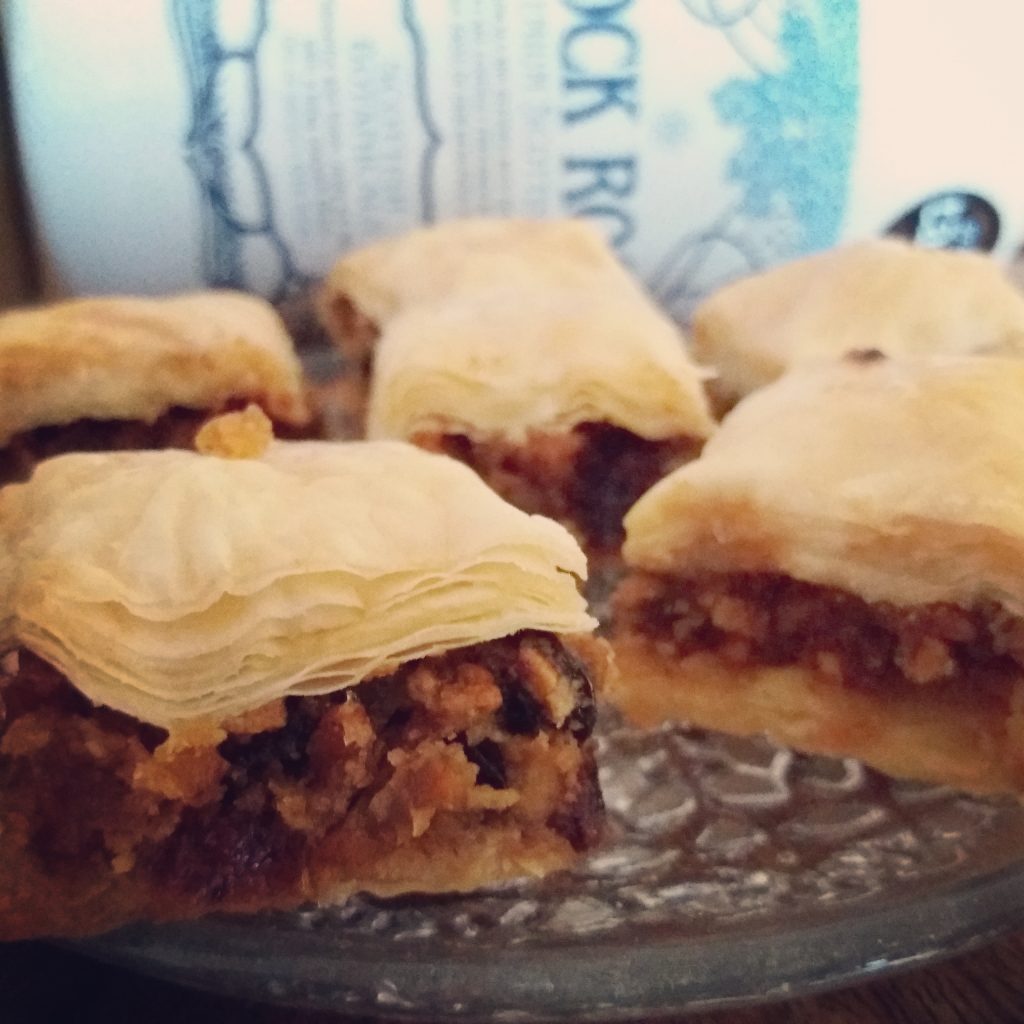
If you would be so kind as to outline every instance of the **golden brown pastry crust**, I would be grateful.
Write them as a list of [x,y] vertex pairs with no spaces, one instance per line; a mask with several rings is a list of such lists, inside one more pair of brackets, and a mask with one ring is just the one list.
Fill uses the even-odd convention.
[[952,357],[891,360],[868,355],[795,371],[743,401],[727,418],[700,458],[655,485],[627,514],[624,556],[628,564],[655,572],[772,571],[852,592],[868,600],[908,605],[947,601],[964,606],[990,599],[1021,615],[1024,608],[1024,362],[1002,358]]
[[877,349],[893,356],[984,353],[1021,354],[1024,350],[1024,298],[992,257],[972,252],[924,249],[893,238],[856,243],[795,261],[734,282],[711,295],[694,311],[693,340],[697,358],[718,370],[714,388],[728,404],[775,379],[785,371],[811,361],[835,359],[854,349]]
[[324,322],[350,356],[365,352],[377,332],[367,430],[370,437],[408,438],[421,431],[460,433],[480,440],[497,436],[521,440],[529,430],[569,430],[583,422],[609,422],[650,440],[673,436],[706,437],[713,427],[703,390],[704,373],[689,360],[681,331],[655,307],[594,227],[577,220],[478,219],[443,223],[369,246],[341,258],[326,280],[321,305]]
[[614,256],[598,232],[584,222],[565,219],[468,218],[425,227],[369,244],[340,258],[325,279],[320,295],[321,320],[337,342],[347,348],[350,335],[361,334],[364,346],[368,338],[367,322],[383,328],[394,316],[414,306],[431,305],[500,286],[525,292],[539,288],[585,288],[606,275],[617,281],[623,273]]
[[32,309],[10,311],[0,318],[0,445],[19,433],[45,425],[66,424],[84,419],[153,421],[173,407],[220,410],[229,402],[249,399],[262,405],[274,420],[297,427],[310,421],[300,366],[284,326],[269,304],[256,297],[232,292],[203,292],[162,299],[122,297],[71,300]]
[[95,932],[138,918],[179,920],[215,911],[247,912],[340,898],[356,889],[380,893],[453,891],[568,866],[598,839],[602,802],[589,737],[594,721],[593,689],[608,672],[607,648],[594,638],[561,636],[594,626],[577,587],[587,568],[580,549],[561,526],[507,506],[459,462],[398,443],[270,443],[261,413],[224,416],[203,435],[207,454],[163,451],[61,456],[42,463],[30,481],[0,491],[0,601],[4,658],[0,680],[0,939]]
[[501,501],[471,471],[453,460],[398,443],[275,442],[260,459],[220,458],[179,451],[67,455],[43,462],[29,482],[0,491],[0,643],[26,647],[60,669],[88,698],[154,724],[174,728],[202,718],[219,721],[288,694],[334,692],[414,658],[532,628],[568,634],[593,629],[577,584],[586,574],[585,557],[566,530],[551,521],[526,515]]
[[595,288],[522,290],[501,286],[410,309],[388,323],[377,345],[367,420],[368,437],[405,438],[425,429],[457,433],[480,439],[498,435],[521,440],[529,430],[569,430],[581,423],[612,423],[648,440],[684,436],[703,439],[714,429],[702,388],[704,374],[688,359],[680,331],[627,279]]

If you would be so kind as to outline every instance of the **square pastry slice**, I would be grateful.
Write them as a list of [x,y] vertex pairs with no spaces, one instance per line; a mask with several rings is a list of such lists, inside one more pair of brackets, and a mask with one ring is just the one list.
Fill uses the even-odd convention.
[[380,240],[347,254],[338,260],[325,279],[319,300],[320,320],[337,346],[352,363],[368,370],[379,333],[393,317],[413,306],[436,303],[502,286],[518,290],[588,287],[606,275],[615,280],[624,274],[614,255],[598,232],[582,221],[562,219],[549,220],[483,217],[454,220]]
[[374,354],[367,423],[369,437],[404,439],[465,461],[505,498],[523,509],[555,517],[570,527],[591,551],[616,550],[621,540],[621,517],[630,504],[656,480],[695,454],[713,427],[702,386],[703,374],[689,359],[681,333],[653,304],[613,255],[595,230],[579,222],[472,221],[436,227],[354,254],[337,267],[331,279],[382,328]]
[[894,775],[949,784],[966,790],[1024,793],[1024,363],[1002,358],[956,357],[895,361],[874,354],[793,372],[737,405],[699,459],[659,483],[628,512],[623,554],[630,571],[614,595],[613,641],[623,681],[615,696],[633,717],[647,724],[672,717],[735,734],[763,733],[800,750],[855,757]]
[[459,463],[400,443],[275,442],[258,457],[228,458],[178,450],[65,455],[41,463],[30,481],[0,492],[3,671],[0,690],[0,938],[91,933],[135,919],[168,919],[332,901],[358,889],[381,894],[453,891],[566,867],[599,837],[602,805],[589,738],[595,717],[594,691],[607,669],[607,645],[596,639],[578,587],[586,566],[579,547],[559,524],[512,509]]
[[69,451],[188,447],[200,424],[212,415],[248,402],[258,403],[282,432],[298,434],[308,431],[311,419],[299,364],[282,322],[269,304],[256,297],[233,292],[201,292],[166,298],[117,297],[73,300],[0,314],[0,482],[25,478],[39,459]]
[[734,282],[710,296],[694,311],[693,344],[698,358],[717,369],[718,375],[709,388],[724,408],[793,367],[811,361],[839,357],[851,350],[877,349],[891,355],[998,353],[1017,355],[1024,353],[1024,297],[992,257],[974,252],[924,249],[894,238],[862,242],[816,254]]

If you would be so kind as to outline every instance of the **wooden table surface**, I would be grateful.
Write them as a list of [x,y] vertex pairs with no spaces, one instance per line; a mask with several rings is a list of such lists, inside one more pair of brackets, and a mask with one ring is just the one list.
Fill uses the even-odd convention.
[[[5,1024],[267,1024],[326,1024],[345,1020],[366,1022],[367,1018],[347,1018],[241,1002],[184,989],[97,964],[82,957],[41,944],[29,943],[0,947],[0,1023]],[[755,1009],[725,1011],[684,1017],[687,1024],[964,1024],[1010,1024],[1024,1021],[1024,930],[975,951],[939,964],[812,998],[796,1000]]]

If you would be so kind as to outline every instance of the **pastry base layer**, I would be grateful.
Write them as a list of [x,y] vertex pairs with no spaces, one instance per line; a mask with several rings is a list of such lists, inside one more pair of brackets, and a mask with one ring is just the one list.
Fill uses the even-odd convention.
[[96,933],[136,919],[187,919],[215,911],[246,912],[332,901],[357,890],[380,894],[458,891],[523,875],[540,875],[570,864],[599,837],[602,805],[589,737],[594,721],[593,684],[603,684],[608,649],[601,641],[526,633],[411,663],[350,690],[320,697],[291,697],[216,727],[168,733],[118,713],[91,705],[53,668],[25,651],[10,659],[0,686],[0,939]]
[[854,757],[895,776],[948,784],[968,791],[1024,793],[1024,634],[1021,622],[993,605],[967,610],[949,604],[908,609],[869,603],[845,592],[771,575],[715,575],[688,580],[635,572],[621,583],[614,599],[613,644],[622,681],[609,695],[636,723],[647,726],[671,719],[738,735],[764,734],[799,751]]
[[558,520],[570,529],[590,553],[617,552],[623,538],[622,518],[637,499],[657,481],[698,453],[700,444],[691,438],[648,440],[609,423],[587,423],[565,432],[531,431],[522,444],[498,437],[478,441],[461,434],[421,432],[411,440],[425,449],[442,452],[469,464],[495,492],[522,510]]
[[660,655],[645,637],[618,637],[613,644],[622,681],[607,696],[636,724],[647,728],[671,720],[736,735],[766,735],[774,741],[800,751],[840,757],[854,757],[883,772],[898,777],[944,784],[975,793],[1024,793],[1024,716],[971,705],[970,700],[930,700],[926,694],[884,697],[846,689],[811,669],[797,666],[769,667],[737,667],[712,654],[695,654],[679,660]]

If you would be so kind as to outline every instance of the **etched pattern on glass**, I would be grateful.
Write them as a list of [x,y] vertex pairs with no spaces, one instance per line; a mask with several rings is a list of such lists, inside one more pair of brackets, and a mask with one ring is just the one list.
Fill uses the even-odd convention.
[[[88,953],[166,978],[239,996],[353,1013],[502,1021],[638,1018],[696,1003],[702,1007],[763,999],[770,992],[791,995],[913,962],[922,963],[1011,925],[1024,905],[1024,874],[1017,865],[1024,845],[1024,810],[1012,800],[980,800],[946,789],[893,781],[854,762],[797,755],[760,739],[742,740],[672,725],[646,732],[628,728],[605,710],[597,735],[609,821],[605,843],[573,871],[461,896],[382,899],[355,897],[336,907],[157,926],[141,924],[82,945]],[[619,964],[632,964],[628,978],[615,973]]]
[[559,939],[570,940],[627,929],[638,941],[664,932],[705,934],[801,911],[820,912],[825,905],[849,904],[937,878],[976,856],[1004,827],[1019,831],[1020,809],[1011,802],[977,800],[943,788],[897,782],[866,769],[857,761],[800,756],[761,739],[738,739],[673,725],[643,732],[623,725],[607,711],[597,738],[609,822],[606,842],[576,869],[539,882],[511,884],[467,896],[390,901],[356,897],[339,907],[290,914],[292,927],[331,930],[333,939],[357,943],[383,939],[436,952],[438,940],[504,949]]

